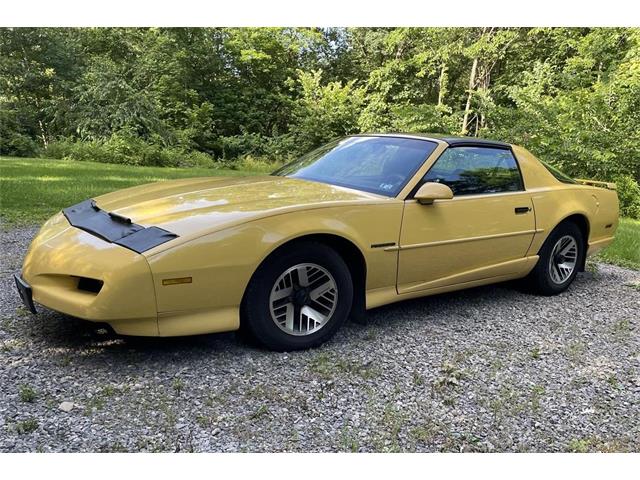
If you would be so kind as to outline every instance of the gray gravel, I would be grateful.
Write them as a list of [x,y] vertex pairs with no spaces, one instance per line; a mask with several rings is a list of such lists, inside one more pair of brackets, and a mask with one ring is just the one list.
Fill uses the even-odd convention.
[[632,285],[640,281],[640,273],[597,263],[579,277],[568,292],[552,299],[524,294],[510,283],[401,303],[370,312],[368,326],[348,324],[333,341],[317,350],[284,354],[264,351],[243,345],[233,333],[185,338],[140,340],[115,336],[93,325],[46,310],[34,318],[21,307],[9,273],[18,268],[35,229],[11,229],[0,234],[2,273],[0,280],[0,451],[595,451],[640,451],[640,291]]

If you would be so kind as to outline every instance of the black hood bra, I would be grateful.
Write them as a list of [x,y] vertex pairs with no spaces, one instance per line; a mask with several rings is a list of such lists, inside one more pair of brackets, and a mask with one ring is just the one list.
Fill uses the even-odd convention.
[[134,223],[128,218],[115,213],[102,210],[93,199],[88,199],[73,206],[63,209],[63,213],[71,225],[109,242],[117,244],[136,252],[141,253],[178,237],[178,235],[158,227],[145,227]]

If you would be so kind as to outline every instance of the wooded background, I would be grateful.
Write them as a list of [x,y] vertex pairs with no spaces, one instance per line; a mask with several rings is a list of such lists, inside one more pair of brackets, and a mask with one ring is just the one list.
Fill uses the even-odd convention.
[[429,132],[487,137],[524,145],[535,154],[573,176],[617,181],[624,215],[640,218],[640,29],[622,28],[477,28],[38,28],[0,29],[0,155],[40,156],[132,164],[170,166],[258,165],[281,163],[335,137],[358,132]]

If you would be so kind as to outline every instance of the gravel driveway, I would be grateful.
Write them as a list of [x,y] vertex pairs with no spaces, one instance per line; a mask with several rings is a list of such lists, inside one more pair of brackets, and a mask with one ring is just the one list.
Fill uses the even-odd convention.
[[282,354],[247,347],[232,334],[145,340],[118,337],[90,324],[46,310],[34,318],[21,306],[9,273],[18,268],[35,228],[0,232],[2,274],[0,280],[0,451],[577,451],[640,451],[640,272],[594,263],[565,294],[552,298],[527,295],[509,283],[396,304],[370,312],[368,325],[347,324],[332,342],[317,350]]

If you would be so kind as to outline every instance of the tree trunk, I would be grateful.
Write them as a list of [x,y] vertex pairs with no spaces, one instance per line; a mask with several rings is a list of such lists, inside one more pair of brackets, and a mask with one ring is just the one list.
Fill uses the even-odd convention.
[[437,105],[442,106],[444,102],[444,96],[446,92],[447,68],[446,63],[442,63],[441,67],[438,86],[438,100]]
[[[481,91],[485,97],[487,97],[490,84],[490,78],[491,70],[481,71],[484,69],[480,69],[480,80],[477,82],[479,83],[477,91]],[[484,129],[486,125],[486,113],[483,108],[478,108],[476,125],[475,132],[475,136],[478,137],[480,130]]]
[[48,140],[44,126],[42,120],[38,120],[38,122],[41,134],[41,137],[45,151],[48,147]]
[[469,87],[468,94],[462,125],[461,134],[465,136],[468,132],[469,121],[469,117],[471,109],[471,101],[476,81],[476,76],[478,64],[478,57],[474,58],[471,70],[469,82]]

